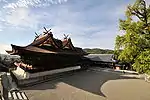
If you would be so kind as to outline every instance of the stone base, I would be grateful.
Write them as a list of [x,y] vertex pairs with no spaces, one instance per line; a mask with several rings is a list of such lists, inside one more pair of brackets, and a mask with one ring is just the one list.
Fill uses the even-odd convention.
[[80,69],[80,66],[73,66],[75,67],[70,67],[66,68],[53,70],[40,72],[34,73],[30,73],[23,70],[23,69],[19,67],[18,66],[16,70],[11,71],[11,74],[15,81],[16,81],[17,85],[22,87],[36,84],[47,81],[52,80],[53,80],[68,73],[71,73],[75,70]]

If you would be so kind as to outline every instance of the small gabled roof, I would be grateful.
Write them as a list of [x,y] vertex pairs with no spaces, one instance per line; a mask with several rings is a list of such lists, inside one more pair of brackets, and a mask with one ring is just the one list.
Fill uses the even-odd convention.
[[86,56],[88,58],[93,61],[107,62],[111,62],[109,63],[114,62],[113,59],[113,54],[90,54]]

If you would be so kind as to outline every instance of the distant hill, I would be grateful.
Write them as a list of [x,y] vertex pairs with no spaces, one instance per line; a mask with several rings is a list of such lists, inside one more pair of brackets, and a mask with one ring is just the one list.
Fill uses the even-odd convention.
[[95,48],[91,49],[89,48],[85,48],[84,51],[88,52],[86,53],[95,54],[113,54],[114,52],[114,50],[104,49]]

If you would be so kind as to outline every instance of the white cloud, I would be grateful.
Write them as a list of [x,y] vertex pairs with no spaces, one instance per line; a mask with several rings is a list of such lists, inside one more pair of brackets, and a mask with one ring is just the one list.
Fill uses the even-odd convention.
[[148,2],[150,5],[150,0],[145,0],[147,4]]
[[20,27],[25,27],[36,28],[38,23],[38,19],[37,16],[33,15],[28,8],[17,8],[16,10],[12,10],[10,13],[5,16],[5,22],[13,26]]
[[[87,47],[95,48],[93,47],[104,48],[109,48],[113,49],[113,45],[114,37],[109,37],[116,33],[116,29],[114,29],[113,30],[114,26],[107,25],[107,27],[106,29],[106,25],[101,24],[99,25],[92,25],[84,23],[81,23],[84,21],[82,20],[84,16],[78,12],[73,12],[68,9],[67,9],[63,7],[62,9],[59,9],[59,13],[54,13],[47,16],[51,16],[50,20],[52,18],[56,20],[52,21],[54,20],[50,21],[48,19],[48,22],[52,22],[53,24],[53,26],[52,27],[48,27],[48,29],[51,28],[55,38],[63,39],[63,34],[66,34],[70,36],[74,45],[75,46],[86,48]],[[38,32],[39,33],[40,33],[44,30],[43,29]],[[54,11],[57,12],[57,9]],[[112,27],[113,27],[113,28],[109,28]],[[103,30],[105,31],[100,31]],[[108,43],[105,42],[107,41]]]
[[[51,27],[53,33],[55,38],[63,39],[61,38],[63,38],[63,34],[69,35],[69,38],[70,36],[74,45],[75,46],[85,48],[102,48],[106,49],[110,48],[108,49],[113,49],[114,42],[111,41],[114,41],[115,37],[115,36],[110,35],[113,33],[116,34],[116,31],[114,29],[110,29],[101,31],[101,28],[103,28],[103,26],[83,26],[76,23],[77,24],[67,24],[57,25],[53,27]],[[94,31],[97,30],[97,32],[92,33],[93,30]],[[90,31],[91,33],[89,33]]]
[[0,2],[8,2],[5,0],[0,0]]
[[0,21],[2,21],[6,23],[6,24],[17,28],[18,27],[22,27],[36,29],[40,22],[40,18],[43,18],[44,16],[44,12],[42,12],[38,14],[33,13],[29,7],[42,7],[47,6],[53,4],[60,4],[64,2],[66,2],[69,0],[18,0],[16,1],[15,1],[11,3],[5,3],[7,4],[3,6],[4,10],[3,8],[3,12],[4,13],[0,12],[0,16],[2,16],[4,17],[0,17]]
[[52,4],[60,4],[64,2],[67,2],[69,0],[17,0],[16,2],[10,3],[4,6],[4,8],[13,8],[14,9],[20,7],[24,7],[28,8],[30,6],[35,7],[48,6]]
[[2,25],[0,25],[0,32],[3,31]]
[[150,7],[150,0],[145,0],[148,8],[149,5]]
[[[114,44],[113,44],[117,30],[116,32],[116,24],[114,28],[114,24],[120,16],[124,15],[125,7],[127,5],[120,5],[109,10],[105,9],[107,11],[103,12],[104,10],[104,9],[98,6],[95,8],[96,7],[90,8],[94,10],[87,9],[89,10],[80,10],[77,8],[82,8],[80,6],[85,4],[80,3],[82,4],[79,6],[77,5],[58,5],[51,7],[51,6],[44,8],[41,7],[45,6],[43,7],[53,4],[60,4],[64,2],[67,2],[67,0],[16,0],[15,2],[7,3],[4,7],[7,12],[6,14],[3,14],[2,18],[4,18],[5,22],[9,24],[10,25],[7,29],[12,26],[14,26],[19,27],[15,30],[21,29],[20,28],[25,27],[25,29],[30,27],[30,30],[33,30],[32,31],[28,31],[29,34],[34,31],[40,26],[47,26],[51,28],[54,33],[54,37],[61,39],[63,38],[63,34],[69,34],[69,35],[72,39],[73,43],[75,46],[84,47],[89,47],[106,48],[110,48],[112,49]],[[20,37],[28,32],[18,31],[20,32],[17,31],[18,34],[22,33],[24,33],[20,35]],[[31,35],[28,35],[26,39],[27,41],[31,39]],[[99,15],[99,11],[104,13],[101,15]],[[40,7],[42,9],[36,8],[34,7]],[[16,38],[19,37],[19,35],[17,35]],[[22,40],[18,40],[17,43],[18,41],[20,42]],[[16,31],[12,31],[14,32],[13,35]],[[98,21],[96,22],[93,21]],[[110,21],[109,23],[107,22]],[[40,32],[41,34],[41,29]]]
[[[0,25],[0,32],[3,31],[3,28],[1,24]],[[0,20],[1,22],[1,18]]]
[[6,54],[8,53],[4,50],[11,50],[11,46],[7,44],[0,44],[0,53],[2,54]]

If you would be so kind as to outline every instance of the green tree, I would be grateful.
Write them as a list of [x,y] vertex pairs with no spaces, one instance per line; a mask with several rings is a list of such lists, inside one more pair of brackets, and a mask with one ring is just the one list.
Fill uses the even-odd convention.
[[150,55],[149,57],[150,51],[150,7],[148,7],[146,6],[146,2],[143,0],[137,0],[133,5],[129,5],[127,8],[126,13],[126,19],[124,20],[120,20],[120,27],[119,27],[124,33],[124,35],[118,35],[116,38],[115,49],[115,53],[120,61],[129,63],[134,66],[132,67],[136,70],[141,73],[149,73],[150,71]]

